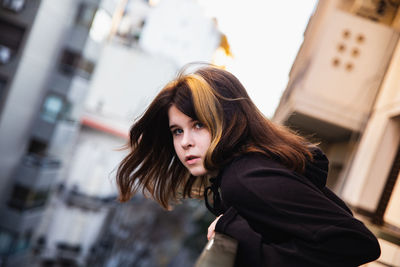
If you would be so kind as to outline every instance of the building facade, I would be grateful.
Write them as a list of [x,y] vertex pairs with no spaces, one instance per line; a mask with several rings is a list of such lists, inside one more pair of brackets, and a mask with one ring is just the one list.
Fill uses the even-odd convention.
[[288,84],[273,118],[274,121],[290,127],[320,144],[330,160],[330,169],[328,177],[328,186],[346,201],[356,213],[378,237],[382,248],[382,255],[377,261],[367,266],[400,266],[400,171],[400,67],[399,63],[400,55],[399,33],[400,29],[400,1],[350,1],[338,0],[332,1],[320,0],[304,34],[304,41],[292,67]]
[[53,1],[49,0],[37,1],[11,0],[1,2],[0,15],[0,55],[1,59],[0,72],[1,95],[0,100],[0,165],[1,171],[0,188],[1,192],[0,207],[0,248],[1,266],[25,266],[31,263],[32,249],[37,242],[36,231],[44,214],[48,200],[63,173],[67,168],[70,154],[80,128],[79,115],[81,100],[87,92],[87,85],[96,62],[84,53],[85,46],[98,3],[96,0]]

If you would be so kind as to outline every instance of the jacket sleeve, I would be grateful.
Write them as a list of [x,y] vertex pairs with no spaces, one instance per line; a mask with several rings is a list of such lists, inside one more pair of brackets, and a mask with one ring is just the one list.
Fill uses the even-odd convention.
[[[303,182],[292,172],[286,169],[266,166],[257,166],[244,168],[238,164],[232,167],[225,184],[222,188],[222,195],[224,200],[230,207],[219,220],[216,226],[216,231],[228,234],[239,241],[239,245],[237,257],[237,266],[357,266],[378,258],[380,254],[379,244],[374,236],[361,222],[356,219],[345,209],[324,195],[321,191]],[[278,233],[286,238],[278,239],[273,237],[274,233]]]

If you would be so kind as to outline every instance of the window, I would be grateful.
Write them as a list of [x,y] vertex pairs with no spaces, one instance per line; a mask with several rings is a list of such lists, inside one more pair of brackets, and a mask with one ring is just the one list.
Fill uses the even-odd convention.
[[95,6],[90,5],[86,3],[81,3],[78,9],[77,15],[75,20],[76,24],[84,26],[88,28],[88,30],[91,26],[97,9]]
[[67,49],[65,49],[61,57],[60,66],[59,66],[62,73],[73,76],[75,73],[78,74],[83,77],[89,79],[94,69],[94,63],[84,58],[83,58],[81,54],[71,50]]
[[18,13],[22,11],[25,5],[26,0],[2,0],[1,3],[2,7],[3,7],[10,10]]
[[21,43],[25,32],[24,28],[20,27],[0,18],[0,32],[3,34],[0,34],[0,64],[6,64],[11,61],[12,57],[16,54]]
[[28,150],[28,152],[34,154],[43,155],[47,152],[46,151],[48,144],[45,142],[35,139],[31,139],[29,143]]
[[2,45],[0,45],[0,64],[3,65],[9,63],[11,59],[11,56],[12,52],[10,48],[6,46]]
[[67,101],[65,98],[55,94],[49,94],[45,99],[43,104],[42,107],[41,113],[40,115],[41,119],[50,123],[55,123],[60,120],[71,121],[72,114],[72,107],[73,109],[71,102]]
[[84,72],[82,74],[87,78],[89,78],[93,72],[94,68],[94,63],[86,59],[82,58],[81,62],[80,60],[79,69]]
[[30,246],[31,239],[32,235],[32,231],[30,230],[20,235],[15,242],[13,248],[13,253],[16,253],[26,251]]
[[1,103],[4,96],[5,90],[7,83],[6,79],[1,77],[0,75],[0,103]]
[[10,250],[14,237],[11,232],[8,231],[4,229],[0,229],[0,255],[8,254]]
[[19,185],[14,185],[12,193],[11,198],[8,204],[11,207],[20,210],[24,210],[25,206],[26,201],[27,202],[30,197],[30,191],[27,187]]
[[43,206],[46,202],[49,194],[49,190],[44,190],[36,191],[28,187],[23,185],[15,184],[12,190],[11,198],[8,203],[9,207],[22,211],[31,209]]
[[51,123],[55,123],[58,119],[63,108],[64,104],[64,102],[62,98],[58,96],[54,95],[51,95],[47,96],[42,107],[41,117],[42,119]]
[[78,66],[81,58],[81,56],[79,53],[69,50],[65,49],[61,57],[60,68],[60,69],[64,74],[73,75],[75,71],[75,70]]

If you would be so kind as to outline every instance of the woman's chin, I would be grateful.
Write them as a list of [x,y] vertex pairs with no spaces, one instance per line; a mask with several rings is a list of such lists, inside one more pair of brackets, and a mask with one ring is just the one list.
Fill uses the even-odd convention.
[[202,166],[195,166],[197,167],[188,168],[190,173],[194,176],[200,176],[205,175],[207,174],[207,170]]

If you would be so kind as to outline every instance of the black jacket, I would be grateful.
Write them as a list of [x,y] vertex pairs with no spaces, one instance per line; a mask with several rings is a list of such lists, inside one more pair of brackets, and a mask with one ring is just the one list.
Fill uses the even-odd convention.
[[376,238],[360,221],[354,218],[351,212],[344,202],[325,186],[328,168],[328,161],[323,153],[318,149],[314,149],[314,162],[307,164],[305,174],[300,175],[279,163],[260,154],[245,154],[235,159],[222,170],[217,178],[212,181],[214,189],[218,187],[220,191],[221,202],[214,200],[217,215],[223,213],[214,230],[231,236],[239,241],[238,252],[235,267],[247,267],[270,266],[276,267],[295,266],[357,266],[378,258],[380,254],[380,248]]

